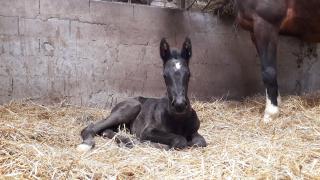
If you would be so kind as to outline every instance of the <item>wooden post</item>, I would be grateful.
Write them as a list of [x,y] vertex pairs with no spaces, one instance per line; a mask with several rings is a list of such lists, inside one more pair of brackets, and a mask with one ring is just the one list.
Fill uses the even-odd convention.
[[180,0],[180,4],[181,8],[180,6],[181,9],[185,9],[186,1],[187,0]]

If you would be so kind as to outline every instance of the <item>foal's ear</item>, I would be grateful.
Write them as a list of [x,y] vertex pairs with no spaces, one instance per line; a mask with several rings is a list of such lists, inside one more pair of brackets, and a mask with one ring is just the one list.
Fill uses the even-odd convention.
[[185,42],[183,44],[181,52],[181,57],[186,60],[189,61],[190,57],[191,59],[192,53],[192,48],[191,41],[189,37],[186,37]]
[[160,55],[164,63],[168,60],[169,60],[169,59],[171,56],[170,46],[169,45],[165,39],[166,38],[162,38],[161,42],[160,43]]

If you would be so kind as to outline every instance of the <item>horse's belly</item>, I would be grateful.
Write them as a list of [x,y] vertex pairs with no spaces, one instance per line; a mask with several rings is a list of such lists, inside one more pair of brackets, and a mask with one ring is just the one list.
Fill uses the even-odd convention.
[[304,40],[318,42],[320,41],[319,34],[320,36],[320,14],[317,7],[319,7],[320,6],[320,2],[318,1],[310,1],[310,3],[298,0],[292,0],[290,4],[285,17],[282,21],[280,28],[280,33],[284,35],[291,35],[296,36]]
[[286,17],[280,27],[280,34],[285,35],[297,36],[303,40],[315,42],[320,42],[320,20],[319,18],[315,18],[307,19],[309,18],[290,17]]

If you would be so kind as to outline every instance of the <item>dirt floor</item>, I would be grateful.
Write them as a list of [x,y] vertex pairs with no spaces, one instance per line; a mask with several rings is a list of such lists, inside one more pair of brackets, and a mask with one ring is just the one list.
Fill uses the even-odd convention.
[[20,178],[39,179],[143,179],[226,179],[245,177],[259,178],[286,179],[320,179],[320,95],[299,96],[284,96],[281,108],[281,116],[275,121],[267,125],[260,122],[264,108],[264,97],[260,96],[246,99],[240,102],[232,101],[215,100],[206,103],[194,101],[193,106],[197,111],[202,123],[199,131],[206,139],[209,147],[203,148],[195,148],[178,151],[174,150],[167,151],[151,147],[146,143],[138,143],[131,149],[120,147],[112,140],[108,140],[96,137],[96,148],[85,154],[81,154],[76,151],[76,147],[81,141],[79,134],[80,130],[90,122],[98,120],[108,115],[109,111],[105,110],[72,106],[63,103],[52,106],[45,106],[26,100],[13,102],[0,106],[0,179]]

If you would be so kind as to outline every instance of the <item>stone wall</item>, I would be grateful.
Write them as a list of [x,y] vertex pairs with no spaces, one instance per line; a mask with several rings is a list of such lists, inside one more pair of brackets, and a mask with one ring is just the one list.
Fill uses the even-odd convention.
[[[65,100],[73,104],[107,107],[126,97],[138,95],[151,96],[160,96],[166,93],[161,73],[162,66],[158,50],[159,40],[165,36],[171,44],[180,48],[186,35],[192,39],[194,56],[191,60],[192,77],[190,84],[190,96],[202,100],[208,100],[214,97],[240,98],[245,96],[263,92],[259,61],[254,47],[251,42],[249,34],[237,28],[231,20],[225,20],[206,14],[194,12],[185,12],[175,9],[168,9],[139,5],[135,5],[88,0],[0,0],[0,103],[4,103],[14,99],[28,98],[45,102],[58,102]],[[281,38],[279,49],[279,77],[281,93],[297,93],[313,91],[319,89],[320,85],[319,70],[320,64],[318,55],[320,49],[315,45],[306,45],[293,38]]]

